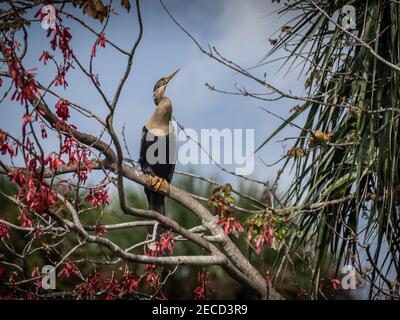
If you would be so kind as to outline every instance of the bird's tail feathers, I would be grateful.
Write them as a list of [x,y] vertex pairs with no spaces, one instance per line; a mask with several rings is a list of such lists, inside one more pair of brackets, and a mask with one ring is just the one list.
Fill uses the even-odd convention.
[[[165,196],[156,192],[148,190],[146,193],[148,199],[149,205],[149,210],[153,210],[164,215],[165,215]],[[161,234],[165,233],[167,231],[163,226],[159,225],[158,225],[156,237],[156,240],[159,241],[161,237]],[[153,234],[153,226],[149,226],[148,228],[148,232],[151,237]]]

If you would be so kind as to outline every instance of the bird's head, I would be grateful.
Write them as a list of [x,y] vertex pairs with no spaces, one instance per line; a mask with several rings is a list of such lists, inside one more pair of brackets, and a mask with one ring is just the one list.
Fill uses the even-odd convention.
[[164,77],[157,81],[154,87],[153,92],[153,98],[156,105],[157,105],[162,98],[163,98],[166,87],[170,80],[177,74],[180,69],[178,69],[170,75],[166,77]]

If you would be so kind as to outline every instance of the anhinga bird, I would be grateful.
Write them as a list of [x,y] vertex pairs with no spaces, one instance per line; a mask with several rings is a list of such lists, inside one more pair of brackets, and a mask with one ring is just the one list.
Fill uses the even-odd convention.
[[[179,69],[172,74],[157,81],[154,87],[153,94],[153,98],[156,105],[156,110],[143,128],[141,141],[139,162],[141,166],[142,171],[151,175],[151,184],[156,191],[151,190],[145,187],[145,191],[149,205],[149,210],[153,210],[165,215],[165,209],[164,194],[157,192],[165,181],[169,183],[172,179],[175,167],[176,139],[174,131],[171,124],[172,110],[172,104],[170,99],[164,96],[166,87],[170,80],[178,73]],[[165,232],[165,228],[159,226],[157,230],[157,241],[162,233]],[[153,227],[148,227],[149,234],[153,233]]]

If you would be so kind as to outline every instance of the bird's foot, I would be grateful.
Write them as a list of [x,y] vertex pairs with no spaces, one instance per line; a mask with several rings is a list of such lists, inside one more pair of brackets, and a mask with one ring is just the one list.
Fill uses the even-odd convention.
[[149,183],[152,188],[156,191],[161,191],[165,193],[169,193],[170,189],[169,187],[169,183],[163,178],[161,178],[157,176],[151,176],[150,174],[149,179]]

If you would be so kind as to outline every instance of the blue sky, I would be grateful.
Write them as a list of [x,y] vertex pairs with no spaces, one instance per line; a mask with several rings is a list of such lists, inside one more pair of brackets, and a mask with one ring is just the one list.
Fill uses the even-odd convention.
[[[258,146],[281,122],[256,107],[262,106],[284,117],[288,116],[290,108],[299,103],[292,100],[283,99],[275,102],[262,102],[243,97],[225,95],[210,91],[204,86],[206,82],[224,90],[234,90],[235,84],[260,92],[262,88],[203,55],[194,44],[169,18],[157,0],[142,1],[142,12],[144,24],[144,35],[135,57],[132,72],[125,85],[115,117],[115,128],[119,134],[125,122],[128,142],[133,157],[137,158],[142,127],[154,110],[152,91],[155,81],[180,67],[179,75],[168,85],[167,94],[173,102],[175,118],[185,126],[198,130],[202,128],[222,128],[240,129],[253,128],[255,132],[255,145]],[[271,46],[267,39],[290,19],[272,14],[279,6],[272,5],[270,0],[224,0],[214,1],[192,0],[164,0],[166,4],[176,19],[196,37],[203,46],[215,46],[223,55],[245,67],[250,67],[260,62]],[[99,75],[101,86],[108,98],[112,98],[125,67],[126,58],[107,44],[106,48],[98,48],[94,64],[94,73]],[[107,108],[89,80],[77,69],[69,72],[67,79],[69,86],[67,90],[55,88],[59,94],[94,111],[104,117],[107,112]],[[55,72],[54,65],[43,66],[38,60],[43,50],[51,51],[48,38],[38,22],[29,27],[29,51],[23,62],[26,68],[38,67],[38,78],[42,84],[48,84]],[[111,18],[105,36],[128,51],[135,40],[138,29],[133,3],[129,14],[119,6],[119,0],[114,5],[118,15]],[[295,71],[286,76],[284,70],[278,73],[279,62],[254,70],[255,74],[261,76],[266,72],[268,81],[284,90],[302,94],[304,80]],[[64,18],[63,24],[70,27],[73,38],[70,46],[87,67],[95,37],[70,19]],[[1,104],[0,128],[20,137],[21,133],[20,124],[24,109],[20,106],[7,100]],[[278,141],[281,134],[257,154],[267,163],[275,162],[284,153],[282,143]],[[73,111],[71,120],[79,129],[98,135],[101,129],[93,119],[87,119]],[[261,180],[273,179],[278,167],[266,168],[256,156],[254,177]],[[220,173],[214,165],[193,166],[193,169],[208,175],[218,174],[221,182],[229,181],[235,183],[237,179]],[[71,9],[96,30],[102,29],[100,23],[83,15],[81,11]],[[45,145],[50,149],[58,144],[56,139],[49,139]],[[290,182],[290,172],[282,180],[282,190]],[[296,131],[290,130],[284,135],[293,136]],[[48,97],[48,101],[52,106],[57,101]],[[0,88],[2,95],[7,85]],[[179,170],[189,169],[178,165]],[[232,171],[235,167],[227,165]],[[290,140],[285,147],[290,147]]]

